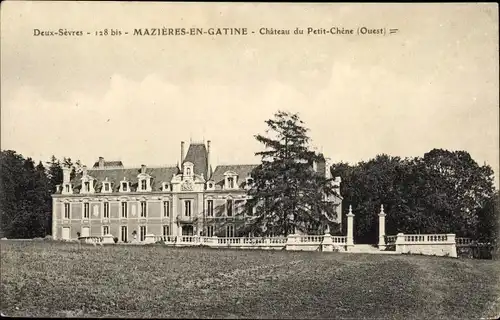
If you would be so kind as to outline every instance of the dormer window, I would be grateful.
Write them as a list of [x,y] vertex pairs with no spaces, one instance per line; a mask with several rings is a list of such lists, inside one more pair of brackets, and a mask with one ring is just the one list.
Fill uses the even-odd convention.
[[146,166],[144,165],[142,165],[140,174],[137,176],[138,180],[138,191],[143,191],[143,192],[147,191],[151,191],[151,187],[150,185],[151,181],[151,177],[150,175],[146,173]]
[[103,182],[103,192],[111,192],[111,189],[110,182]]
[[130,190],[130,183],[128,180],[127,182],[125,178],[120,182],[120,192],[129,192]]
[[251,188],[254,181],[253,182],[253,178],[249,177],[247,177],[246,180],[246,185],[245,185],[247,189],[250,189]]
[[70,192],[70,187],[68,183],[65,187],[65,192],[68,193]]
[[194,164],[190,162],[185,162],[183,165],[183,169],[184,175],[189,177],[193,175],[193,170]]
[[89,193],[90,191],[90,184],[87,180],[85,183],[84,181],[84,192]]
[[238,185],[237,182],[237,175],[235,172],[229,171],[225,173],[224,172],[225,180],[225,189],[236,189]]
[[213,190],[214,188],[214,183],[212,182],[208,182],[207,185],[207,190]]
[[162,190],[163,188],[163,191],[169,191],[169,184],[165,182],[163,184]]

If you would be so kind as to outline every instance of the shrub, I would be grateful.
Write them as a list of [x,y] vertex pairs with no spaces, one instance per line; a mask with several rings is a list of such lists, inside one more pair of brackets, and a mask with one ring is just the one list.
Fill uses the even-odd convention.
[[50,235],[46,235],[44,239],[44,240],[49,241],[53,240],[53,237]]

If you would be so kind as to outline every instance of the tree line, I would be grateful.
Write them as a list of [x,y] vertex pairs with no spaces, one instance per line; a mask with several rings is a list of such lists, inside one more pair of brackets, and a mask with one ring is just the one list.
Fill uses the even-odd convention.
[[[383,204],[386,212],[386,234],[394,235],[400,232],[413,234],[438,233],[454,233],[461,237],[469,237],[482,241],[496,242],[499,235],[499,194],[493,183],[493,171],[489,165],[480,165],[465,151],[451,151],[440,149],[433,149],[421,157],[403,158],[381,154],[368,161],[352,164],[340,162],[323,169],[331,171],[331,177],[320,176],[313,168],[314,164],[323,161],[324,157],[311,149],[308,131],[298,114],[278,111],[272,119],[266,121],[268,128],[265,135],[258,134],[254,137],[264,146],[263,150],[257,153],[261,158],[261,163],[252,173],[253,182],[247,192],[251,198],[245,206],[254,213],[243,231],[257,235],[288,234],[300,230],[307,233],[313,230],[324,232],[326,225],[332,233],[347,234],[345,217],[351,205],[355,216],[354,236],[356,242],[376,243],[378,236],[378,214]],[[62,181],[62,165],[72,168],[71,178],[82,168],[78,160],[74,164],[70,158],[57,159],[53,156],[46,164],[39,162],[36,166],[32,158],[26,158],[12,150],[1,151],[0,209],[2,237],[17,238],[41,237],[51,233],[51,196]],[[336,223],[336,212],[327,200],[339,192],[343,198],[342,231]],[[333,187],[331,181],[337,176],[341,177],[340,191]]]
[[37,165],[31,157],[26,158],[12,150],[1,150],[0,155],[0,237],[15,238],[28,238],[43,237],[51,234],[52,216],[52,200],[51,196],[56,190],[56,186],[62,183],[63,179],[62,165],[72,168],[71,177],[73,178],[81,166],[80,161],[72,162],[71,158],[64,158],[60,161],[54,156],[45,164],[39,161]]

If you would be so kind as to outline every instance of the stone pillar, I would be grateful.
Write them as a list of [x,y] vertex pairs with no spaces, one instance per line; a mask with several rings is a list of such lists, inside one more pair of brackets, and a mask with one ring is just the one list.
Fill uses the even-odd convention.
[[448,242],[450,247],[449,256],[452,257],[456,258],[458,257],[457,253],[456,244],[456,235],[454,234],[447,234],[447,242]]
[[385,241],[385,217],[386,215],[384,211],[383,205],[381,205],[381,210],[379,214],[379,237],[378,248],[381,250],[385,250],[386,246]]
[[350,204],[349,209],[349,213],[345,216],[347,216],[347,233],[346,246],[349,247],[354,245],[353,238],[353,219],[355,215],[352,212],[352,207]]
[[114,238],[112,234],[106,234],[108,235],[104,235],[103,238],[102,243],[105,244],[114,244]]
[[[299,235],[295,234],[290,234],[287,236],[287,240],[285,249],[288,250],[297,250],[297,247]],[[266,243],[268,243],[271,241],[268,239],[266,239]]]
[[400,252],[401,253],[406,252],[406,248],[405,244],[404,235],[403,233],[398,233],[397,236],[395,244],[396,250],[396,252]]
[[155,235],[153,234],[148,234],[145,236],[145,240],[144,243],[155,243]]
[[321,251],[326,252],[333,252],[333,243],[332,236],[329,234],[325,233],[324,237],[323,235],[323,240],[321,244]]

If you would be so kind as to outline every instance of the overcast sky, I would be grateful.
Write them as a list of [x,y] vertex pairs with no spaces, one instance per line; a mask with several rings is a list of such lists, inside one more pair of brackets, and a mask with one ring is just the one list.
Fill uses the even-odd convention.
[[[99,3],[3,2],[1,13],[1,147],[45,162],[53,154],[59,157],[68,156],[90,166],[100,155],[109,160],[122,160],[126,166],[174,164],[179,160],[180,140],[211,140],[214,164],[258,163],[254,153],[262,148],[252,136],[265,130],[264,122],[278,110],[298,111],[309,130],[313,144],[334,161],[359,162],[383,153],[395,156],[420,156],[434,148],[468,151],[477,162],[490,164],[495,170],[497,187],[499,168],[499,110],[498,17],[496,4],[233,4]],[[249,36],[119,37],[34,37],[32,29],[55,30],[62,28],[93,33],[106,28],[132,32],[134,28],[160,28],[165,27],[244,27],[257,32]],[[314,27],[328,29],[333,26],[348,28],[398,28],[400,32],[389,36],[324,35],[320,36],[258,36],[259,27],[286,29]]]

